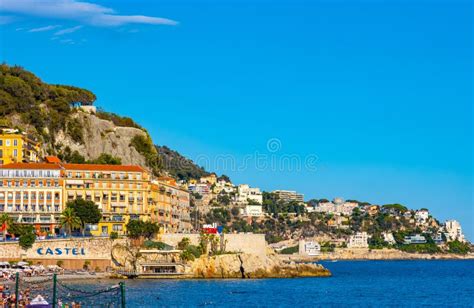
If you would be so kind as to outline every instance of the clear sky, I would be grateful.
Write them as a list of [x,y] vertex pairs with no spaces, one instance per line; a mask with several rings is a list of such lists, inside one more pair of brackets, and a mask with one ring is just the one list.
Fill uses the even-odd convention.
[[109,111],[130,116],[148,129],[157,144],[166,145],[203,164],[211,170],[229,175],[235,183],[248,183],[266,190],[291,189],[304,193],[306,199],[344,197],[378,204],[401,203],[411,208],[427,207],[441,220],[453,218],[461,221],[468,236],[474,239],[473,174],[473,8],[470,0],[358,1],[245,0],[221,1],[184,0],[146,1],[65,1],[1,0],[0,5],[0,60],[23,66],[39,75],[45,82],[77,85],[91,90],[98,96],[97,105]]

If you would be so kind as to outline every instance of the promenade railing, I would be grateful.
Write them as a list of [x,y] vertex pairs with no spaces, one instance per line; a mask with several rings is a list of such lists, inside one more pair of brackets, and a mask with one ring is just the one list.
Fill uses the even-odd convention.
[[40,295],[54,308],[67,306],[72,307],[95,307],[122,308],[126,308],[125,291],[125,284],[121,282],[115,285],[103,287],[99,287],[89,283],[85,284],[80,281],[76,281],[73,283],[60,279],[60,275],[54,274],[48,277],[37,276],[35,277],[25,277],[17,273],[15,279],[15,299],[14,297],[15,308],[22,307],[26,307],[27,301],[30,301]]

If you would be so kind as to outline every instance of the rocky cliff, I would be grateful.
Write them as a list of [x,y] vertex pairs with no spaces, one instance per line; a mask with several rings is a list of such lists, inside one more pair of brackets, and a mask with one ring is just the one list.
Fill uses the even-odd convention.
[[71,135],[62,130],[56,134],[56,142],[63,148],[68,147],[73,151],[77,151],[88,160],[97,159],[102,153],[106,153],[121,159],[123,164],[137,164],[142,166],[146,166],[146,158],[136,150],[131,144],[132,139],[136,136],[141,136],[148,138],[146,132],[141,129],[130,127],[121,127],[117,126],[111,121],[101,119],[93,114],[79,111],[73,115],[73,118],[78,120],[82,129],[82,135],[85,141],[84,143],[79,143],[74,141]]
[[202,256],[191,263],[188,273],[195,278],[281,278],[304,277],[326,277],[331,276],[331,272],[320,265],[314,264],[297,264],[293,262],[284,263],[276,255],[262,256],[251,254],[225,254],[227,255],[210,256]]

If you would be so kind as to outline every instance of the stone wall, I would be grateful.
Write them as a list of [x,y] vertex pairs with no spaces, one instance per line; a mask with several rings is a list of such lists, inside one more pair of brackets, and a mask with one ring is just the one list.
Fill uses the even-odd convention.
[[112,240],[103,238],[89,238],[85,239],[74,239],[48,240],[36,241],[32,247],[26,251],[22,249],[17,243],[0,242],[0,261],[11,261],[26,260],[33,261],[34,264],[40,263],[44,265],[51,265],[56,264],[59,260],[63,261],[64,267],[73,269],[82,268],[86,260],[91,262],[91,268],[98,268],[104,269],[111,264],[111,256]]
[[267,244],[266,243],[264,234],[225,234],[224,238],[226,242],[226,251],[240,252],[262,256],[266,255],[266,248]]
[[[262,255],[262,256],[266,254],[266,243],[264,234],[252,234],[242,233],[240,234],[224,234],[224,239],[226,242],[226,251],[239,252],[258,255]],[[176,246],[184,237],[190,238],[191,244],[195,245],[199,245],[199,234],[163,234],[158,237],[158,240],[172,246]]]
[[172,234],[164,234],[158,235],[157,240],[165,243],[172,246],[176,247],[179,242],[185,237],[190,239],[190,243],[193,245],[198,245],[199,243],[199,234],[189,234],[176,233]]

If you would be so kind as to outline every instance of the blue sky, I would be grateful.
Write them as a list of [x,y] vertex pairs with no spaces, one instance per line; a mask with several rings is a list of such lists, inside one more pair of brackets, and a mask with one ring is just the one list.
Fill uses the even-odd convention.
[[381,204],[398,202],[413,208],[427,207],[441,220],[452,218],[460,220],[470,238],[474,237],[473,176],[473,92],[473,12],[471,1],[290,1],[238,0],[230,1],[95,1],[91,2],[61,1],[3,0],[0,6],[0,60],[20,65],[38,74],[45,82],[77,85],[91,90],[98,95],[97,105],[109,111],[130,116],[149,130],[156,144],[167,145],[204,164],[213,171],[227,174],[237,183],[246,183],[266,189],[293,189],[304,193],[307,198],[332,198],[338,196]]

